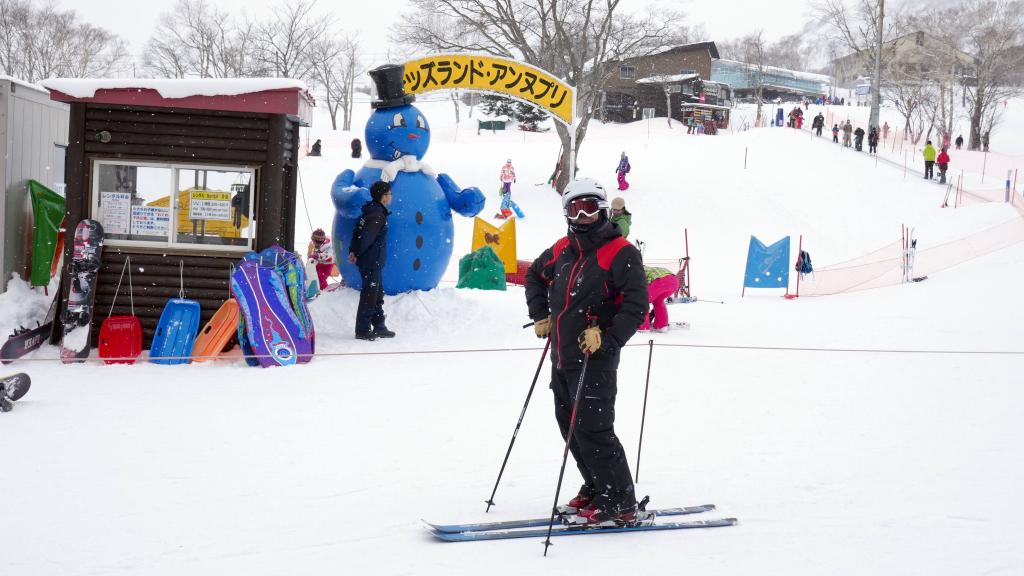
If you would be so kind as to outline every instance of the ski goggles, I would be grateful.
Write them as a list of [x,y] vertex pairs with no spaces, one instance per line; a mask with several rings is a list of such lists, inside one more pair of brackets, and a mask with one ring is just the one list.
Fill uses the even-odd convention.
[[596,215],[603,210],[607,209],[608,205],[607,202],[591,197],[584,197],[572,200],[565,208],[565,214],[568,219],[575,220],[581,217],[591,217]]

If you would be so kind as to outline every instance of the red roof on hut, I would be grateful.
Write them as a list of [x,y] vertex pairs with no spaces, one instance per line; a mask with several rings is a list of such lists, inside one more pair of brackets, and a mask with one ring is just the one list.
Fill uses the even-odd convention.
[[308,125],[313,99],[302,81],[284,78],[179,79],[71,79],[57,78],[43,81],[42,85],[50,91],[51,99],[64,102],[80,102],[149,107],[194,109],[292,115],[300,118],[303,125]]

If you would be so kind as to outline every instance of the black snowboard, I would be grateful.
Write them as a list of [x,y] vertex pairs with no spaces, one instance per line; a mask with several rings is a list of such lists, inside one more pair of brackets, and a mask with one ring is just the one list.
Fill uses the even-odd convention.
[[99,221],[84,219],[78,223],[74,237],[73,256],[69,266],[70,283],[67,304],[62,314],[63,334],[60,354],[62,362],[67,363],[81,361],[89,356],[92,318],[97,275],[101,264],[103,229]]
[[13,402],[23,397],[29,389],[31,384],[31,379],[27,374],[20,373],[0,378],[0,411],[7,412],[13,408]]
[[47,339],[51,331],[59,299],[56,295],[42,325],[37,322],[37,327],[29,329],[23,327],[17,328],[0,349],[0,362],[8,364],[15,360],[40,347]]

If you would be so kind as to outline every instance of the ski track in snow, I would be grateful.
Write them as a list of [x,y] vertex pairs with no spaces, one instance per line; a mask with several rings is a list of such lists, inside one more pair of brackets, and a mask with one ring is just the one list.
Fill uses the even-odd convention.
[[[470,250],[472,220],[456,216],[455,254],[439,290],[384,299],[393,341],[359,342],[352,339],[357,293],[344,289],[324,294],[311,305],[320,352],[335,353],[526,347],[525,351],[315,358],[312,364],[270,369],[249,369],[238,359],[187,366],[20,363],[8,368],[30,372],[34,388],[0,419],[6,455],[0,474],[6,497],[0,520],[4,574],[492,574],[568,573],[588,564],[610,572],[720,574],[901,574],[957,575],[1022,571],[1023,497],[1021,356],[794,352],[656,346],[654,351],[638,494],[651,494],[653,507],[716,503],[719,510],[700,517],[739,517],[739,526],[718,530],[560,538],[545,559],[540,539],[454,545],[436,542],[419,523],[500,520],[540,516],[550,503],[562,452],[543,370],[490,514],[482,513],[544,344],[528,328],[522,287],[498,292],[454,290],[459,257]],[[926,282],[830,297],[785,301],[780,290],[751,290],[740,300],[743,265],[750,234],[768,242],[800,234],[817,267],[859,256],[898,239],[902,222],[916,227],[920,249],[964,236],[1018,216],[1011,207],[995,204],[940,210],[944,189],[801,132],[774,128],[716,137],[692,136],[661,121],[590,127],[580,157],[581,174],[599,177],[633,212],[633,238],[645,241],[647,259],[674,261],[682,255],[683,227],[688,227],[694,295],[711,301],[672,305],[669,314],[694,328],[634,336],[620,366],[616,428],[635,472],[649,338],[661,344],[1021,351],[1024,245],[1017,245],[932,275]],[[513,185],[513,198],[528,215],[517,222],[519,259],[531,259],[565,232],[558,197],[544,185],[559,149],[555,133],[477,133],[471,119],[455,130],[450,103],[421,105],[435,129],[425,161],[463,187],[479,186],[488,199],[482,216],[496,212],[499,167],[510,157],[524,182]],[[295,248],[304,254],[311,228],[331,228],[330,185],[339,171],[362,164],[346,156],[352,133],[332,131],[322,115],[309,137],[323,139],[325,157],[303,159]],[[49,301],[20,284],[0,297],[0,330],[44,314]],[[621,150],[631,156],[630,190],[615,193],[614,171]],[[570,462],[561,496],[567,501],[580,482]],[[56,347],[46,346],[31,357],[57,359]]]

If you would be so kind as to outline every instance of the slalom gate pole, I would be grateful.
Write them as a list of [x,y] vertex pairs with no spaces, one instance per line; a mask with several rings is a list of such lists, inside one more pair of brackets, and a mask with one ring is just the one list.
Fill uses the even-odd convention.
[[490,507],[494,505],[494,497],[502,476],[525,415],[528,406],[542,367],[550,346],[550,335],[545,344],[543,352],[518,420],[498,474],[491,496],[486,502],[487,506],[485,513],[489,512]]
[[983,161],[983,169],[981,177],[981,183],[984,184],[987,165],[987,158],[988,154],[987,150],[984,154]]
[[653,352],[654,341],[652,338],[649,342],[649,353],[643,405],[641,426],[638,446],[635,478],[635,482],[639,482],[640,459],[641,455],[644,428],[645,424],[646,410],[648,395],[650,374]]
[[569,427],[566,438],[563,454],[563,458],[556,488],[556,491],[549,524],[547,536],[544,542],[544,555],[546,558],[548,548],[552,545],[550,539],[555,519],[560,491],[563,480],[570,444],[573,437],[578,408],[582,394],[583,384],[590,356],[590,353],[585,353],[584,359],[573,405]]

